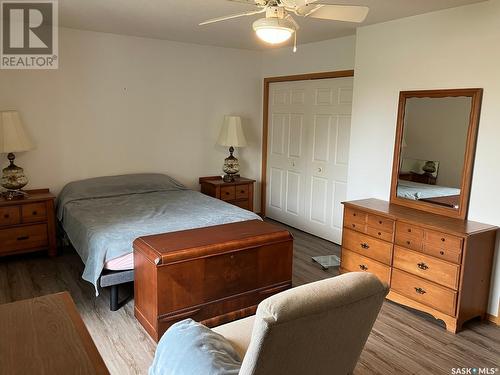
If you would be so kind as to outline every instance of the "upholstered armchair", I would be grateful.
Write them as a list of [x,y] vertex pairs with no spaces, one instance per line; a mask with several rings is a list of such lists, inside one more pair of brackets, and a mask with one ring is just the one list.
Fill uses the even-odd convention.
[[[191,348],[181,348],[184,344],[179,343],[178,337],[192,341],[191,336],[178,332],[177,336],[167,331],[163,349],[161,341],[150,373],[156,375],[187,374],[192,373],[219,374],[262,375],[348,374],[353,372],[389,288],[371,273],[349,273],[343,275],[294,288],[268,298],[259,304],[256,315],[211,329],[201,326],[206,332],[201,335],[196,332],[199,342]],[[204,351],[210,357],[193,354],[198,350]],[[207,366],[207,361],[218,362],[213,366]],[[190,362],[173,364],[176,361]],[[184,351],[184,355],[176,355]],[[210,355],[216,357],[212,361]]]

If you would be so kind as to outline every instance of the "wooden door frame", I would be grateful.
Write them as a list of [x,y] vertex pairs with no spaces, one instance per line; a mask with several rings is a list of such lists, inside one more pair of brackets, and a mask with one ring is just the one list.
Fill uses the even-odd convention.
[[341,71],[334,71],[304,74],[270,77],[264,78],[263,99],[263,122],[262,145],[262,160],[261,183],[261,216],[264,217],[266,213],[266,199],[267,177],[268,135],[269,95],[270,83],[297,81],[316,80],[325,79],[351,77],[354,77],[354,70],[343,70]]

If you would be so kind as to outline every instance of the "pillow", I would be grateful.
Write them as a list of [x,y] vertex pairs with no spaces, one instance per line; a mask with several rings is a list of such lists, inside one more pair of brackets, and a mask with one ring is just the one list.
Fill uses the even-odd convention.
[[144,174],[133,174],[113,176],[107,176],[94,178],[71,182],[65,185],[58,197],[57,208],[57,216],[59,220],[62,220],[64,206],[72,201],[79,200],[109,197],[124,195],[162,191],[181,190],[186,189],[183,185],[167,175],[161,174],[146,173]]
[[192,375],[196,374],[211,375],[238,375],[241,365],[241,359],[235,350],[227,340],[221,335],[214,332],[203,325],[196,322],[191,319],[186,319],[171,326],[162,337],[158,344],[153,363],[149,370],[149,375]]

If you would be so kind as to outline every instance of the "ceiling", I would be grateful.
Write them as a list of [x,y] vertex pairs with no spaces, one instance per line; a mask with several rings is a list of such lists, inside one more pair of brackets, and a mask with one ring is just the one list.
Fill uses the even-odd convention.
[[[199,27],[198,23],[210,18],[256,9],[250,5],[222,0],[59,0],[60,25],[64,27],[185,42],[200,44],[247,49],[260,49],[271,48],[258,40],[252,30],[252,22],[263,16],[258,15],[230,20],[225,22]],[[478,2],[482,0],[337,0],[337,4],[365,5],[370,8],[370,12],[363,25],[379,23],[395,19]],[[355,34],[357,24],[296,17],[301,28],[298,34],[298,43],[306,43]]]

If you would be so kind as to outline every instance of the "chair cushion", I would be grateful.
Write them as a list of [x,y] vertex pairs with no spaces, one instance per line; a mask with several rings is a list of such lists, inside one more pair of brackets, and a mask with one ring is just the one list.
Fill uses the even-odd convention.
[[242,358],[244,357],[250,343],[253,327],[255,319],[255,315],[249,317],[238,320],[221,325],[211,329],[215,332],[225,337]]
[[191,375],[196,374],[219,375],[238,375],[241,365],[241,359],[235,350],[231,345],[223,336],[196,322],[191,319],[187,319],[173,325],[165,332],[158,345],[153,363],[149,370],[149,375]]

